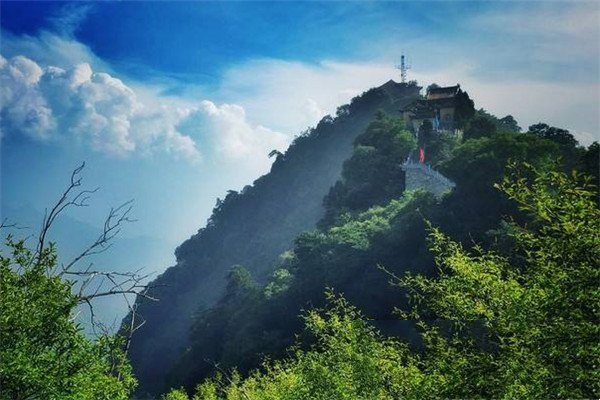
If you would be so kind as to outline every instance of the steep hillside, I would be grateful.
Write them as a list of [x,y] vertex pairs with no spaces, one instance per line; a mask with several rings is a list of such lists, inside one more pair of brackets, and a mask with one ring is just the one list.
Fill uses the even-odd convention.
[[241,263],[260,282],[265,282],[282,252],[291,247],[294,238],[304,231],[313,228],[323,215],[322,201],[332,185],[339,179],[343,162],[352,154],[352,144],[356,137],[363,132],[378,110],[394,113],[419,96],[419,87],[389,81],[381,87],[369,90],[349,104],[339,108],[336,117],[324,117],[317,126],[297,138],[285,154],[278,155],[269,174],[258,179],[239,193],[230,191],[223,201],[218,201],[206,226],[176,249],[177,263],[154,281],[153,295],[161,300],[157,303],[140,302],[138,311],[145,321],[145,325],[137,333],[129,352],[136,375],[140,382],[140,393],[153,393],[163,388],[165,371],[169,370],[186,346],[194,313],[213,306],[223,296],[231,266]]
[[327,212],[316,230],[305,232],[298,237],[266,284],[253,280],[252,273],[239,266],[231,271],[225,295],[212,309],[199,313],[191,332],[191,344],[173,370],[168,372],[167,386],[192,389],[204,378],[213,376],[216,364],[223,370],[235,368],[243,374],[259,366],[263,358],[282,359],[302,328],[301,314],[306,310],[323,307],[326,301],[325,290],[332,288],[361,309],[378,329],[413,342],[417,335],[410,321],[398,321],[392,310],[408,307],[403,293],[389,285],[389,277],[378,265],[399,276],[409,271],[413,273],[430,273],[435,271],[434,261],[428,249],[425,219],[440,227],[469,247],[474,243],[495,244],[496,236],[490,234],[504,216],[523,219],[514,206],[492,185],[501,180],[508,160],[525,161],[540,166],[560,156],[559,148],[552,142],[528,133],[504,132],[456,145],[448,158],[438,160],[443,171],[456,181],[456,188],[440,199],[441,189],[428,181],[429,175],[418,178],[420,187],[434,192],[406,192],[402,171],[402,161],[416,144],[412,133],[407,132],[399,119],[387,116],[378,116],[356,140],[353,154],[344,164],[342,179],[333,186],[324,202]]
[[[409,272],[430,274],[437,270],[427,242],[426,221],[440,227],[468,249],[477,243],[514,257],[514,252],[501,222],[505,218],[531,223],[494,185],[503,179],[509,161],[524,161],[544,171],[562,167],[553,160],[572,154],[571,163],[579,164],[598,151],[596,145],[585,151],[574,142],[566,148],[534,129],[524,133],[500,127],[480,132],[478,138],[449,140],[443,133],[437,133],[428,140],[429,147],[442,149],[431,161],[444,175],[423,164],[414,165],[402,163],[423,139],[406,130],[402,119],[378,113],[363,133],[354,140],[354,152],[344,163],[341,178],[324,198],[325,213],[315,229],[302,233],[280,259],[276,269],[267,280],[240,265],[230,269],[225,293],[211,309],[199,310],[191,330],[189,346],[172,369],[166,372],[166,388],[183,386],[191,392],[198,383],[220,371],[235,369],[244,376],[263,362],[264,358],[279,360],[289,355],[290,348],[302,332],[302,320],[299,316],[308,310],[325,306],[327,288],[332,288],[361,309],[377,328],[387,334],[423,346],[412,322],[399,320],[393,309],[407,309],[408,305],[402,292],[389,285],[390,276],[381,270],[380,265],[398,277]],[[300,346],[311,345],[301,335]]]

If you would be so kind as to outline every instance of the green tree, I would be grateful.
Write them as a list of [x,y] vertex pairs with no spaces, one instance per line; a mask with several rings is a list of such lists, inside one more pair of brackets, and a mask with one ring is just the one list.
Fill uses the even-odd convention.
[[583,171],[587,174],[594,177],[594,181],[597,185],[596,190],[600,184],[600,144],[597,142],[593,142],[585,151],[581,156],[577,163],[577,170]]
[[452,158],[453,152],[460,144],[460,138],[453,133],[447,132],[440,132],[435,135],[435,140],[430,141],[426,150],[426,161],[436,166]]
[[507,130],[513,132],[521,132],[521,128],[518,124],[517,122],[512,115],[508,115],[504,117],[499,119],[498,118],[497,124],[499,129],[502,130]]
[[[216,379],[206,381],[198,386],[193,399],[198,400],[301,399],[329,400],[334,399],[399,399],[412,392],[414,383],[423,379],[423,374],[417,367],[417,360],[411,357],[408,346],[390,338],[383,338],[370,326],[360,312],[343,298],[328,291],[329,308],[307,312],[303,318],[306,325],[306,335],[313,337],[313,344],[306,351],[297,346],[290,350],[293,355],[286,360],[264,363],[262,372],[256,371],[244,380],[235,370],[230,376],[219,374]],[[173,394],[182,395],[181,391],[174,391]]]
[[490,118],[484,115],[476,115],[468,122],[464,131],[464,139],[474,139],[491,136],[495,134],[497,129],[495,122]]
[[540,123],[532,125],[528,128],[528,133],[533,134],[538,136],[552,141],[562,146],[571,148],[577,146],[577,142],[573,135],[567,130],[550,126],[544,123]]
[[446,397],[483,397],[500,399],[597,398],[600,393],[600,374],[597,365],[600,355],[600,345],[597,339],[600,335],[600,288],[600,212],[595,202],[594,189],[587,183],[580,187],[581,178],[575,174],[571,177],[559,172],[540,172],[531,167],[510,170],[512,175],[497,186],[517,203],[522,211],[531,215],[533,222],[527,226],[511,225],[508,231],[514,240],[513,257],[506,257],[476,248],[472,254],[434,228],[432,235],[432,245],[440,275],[434,278],[409,275],[399,281],[402,286],[411,290],[416,305],[413,316],[427,315],[452,322],[455,329],[451,335],[444,335],[436,328],[424,328],[427,345],[433,350],[431,363],[436,374],[448,374],[454,381],[441,394]]
[[456,105],[454,118],[455,122],[455,126],[460,129],[464,128],[468,122],[475,114],[474,102],[469,96],[467,92],[462,90],[459,90],[456,96]]
[[[85,163],[72,172],[70,184],[56,204],[46,214],[34,248],[29,248],[25,240],[15,240],[9,233],[5,247],[0,249],[0,400],[38,399],[59,400],[112,399],[128,399],[136,385],[126,353],[131,335],[137,327],[134,313],[126,336],[120,336],[103,333],[92,340],[85,336],[81,326],[76,322],[78,305],[89,305],[94,328],[93,300],[98,297],[128,294],[146,296],[146,288],[140,283],[145,277],[132,273],[120,273],[77,269],[78,262],[109,247],[111,241],[129,219],[130,203],[111,209],[99,237],[70,262],[58,262],[54,243],[47,244],[48,234],[61,212],[70,207],[87,206],[86,200],[95,190],[78,190],[81,185],[80,175]],[[112,282],[107,286],[101,283],[97,278]],[[15,226],[2,223],[0,229]]]
[[435,137],[434,138],[433,126],[430,120],[425,119],[419,128],[418,133],[418,145],[424,148],[428,148],[430,144],[431,144]]
[[308,334],[313,338],[308,348],[292,347],[291,356],[281,361],[268,362],[244,379],[238,373],[222,374],[199,385],[194,400],[281,399],[417,399],[477,398],[502,399],[597,398],[600,393],[600,374],[597,364],[600,354],[600,315],[598,282],[600,274],[600,212],[594,198],[594,189],[581,176],[542,171],[526,166],[522,169],[511,168],[511,175],[497,186],[526,213],[530,214],[532,223],[524,226],[513,224],[506,231],[514,240],[513,254],[505,256],[476,247],[471,252],[436,229],[430,231],[431,246],[439,271],[437,276],[410,275],[394,279],[395,283],[408,290],[415,307],[399,314],[404,318],[417,319],[424,348],[417,353],[395,339],[380,336],[358,311],[341,297],[329,294],[330,306],[323,310],[308,311],[304,318]]
[[0,399],[7,400],[30,399],[66,400],[93,399],[128,399],[136,383],[122,348],[123,344],[121,338],[103,335],[94,342],[85,337],[80,326],[74,322],[74,313],[80,299],[71,292],[73,283],[53,274],[58,264],[54,246],[47,247],[38,255],[27,248],[23,240],[15,241],[9,236],[5,249],[0,256]]
[[329,224],[344,211],[362,211],[373,205],[384,204],[394,197],[398,197],[404,190],[404,172],[401,165],[416,146],[416,141],[413,134],[406,130],[402,118],[392,118],[381,114],[368,127],[364,133],[355,139],[353,155],[344,163],[342,174],[343,179],[334,186],[324,200],[326,211],[326,217],[323,224]]
[[440,88],[441,86],[436,83],[431,83],[433,84],[428,85],[426,89],[427,94],[430,90]]

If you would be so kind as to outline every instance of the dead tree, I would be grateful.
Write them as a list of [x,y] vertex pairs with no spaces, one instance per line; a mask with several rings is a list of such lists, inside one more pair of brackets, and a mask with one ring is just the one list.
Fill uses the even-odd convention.
[[[107,271],[95,269],[93,263],[89,263],[85,269],[76,268],[91,257],[106,251],[111,247],[115,238],[120,232],[124,224],[134,222],[130,217],[133,201],[130,200],[116,207],[111,209],[105,220],[102,231],[98,237],[69,262],[60,265],[48,273],[70,280],[74,283],[74,292],[79,303],[87,305],[89,309],[92,328],[95,334],[98,326],[106,333],[105,327],[95,318],[93,303],[94,299],[109,296],[123,296],[128,307],[131,319],[126,330],[126,350],[128,349],[133,333],[144,324],[137,313],[137,301],[131,301],[129,296],[156,301],[158,300],[149,294],[152,287],[145,283],[151,274],[145,274],[141,269],[130,272]],[[82,189],[82,179],[81,174],[85,166],[85,162],[72,171],[69,185],[51,209],[46,209],[31,262],[39,262],[48,246],[48,235],[58,217],[66,210],[72,207],[87,207],[89,198],[100,189]],[[0,227],[17,227],[4,221]]]

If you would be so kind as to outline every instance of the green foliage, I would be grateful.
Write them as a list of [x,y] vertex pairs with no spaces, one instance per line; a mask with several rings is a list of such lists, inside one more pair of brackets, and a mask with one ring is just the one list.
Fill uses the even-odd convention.
[[61,279],[53,273],[57,265],[56,253],[53,247],[48,247],[38,256],[27,248],[24,241],[15,241],[9,236],[7,240],[5,254],[0,254],[0,333],[0,399],[31,399],[35,398],[53,400],[78,399],[128,399],[136,383],[118,337],[103,336],[92,342],[84,336],[80,327],[73,322],[77,298],[71,292],[72,283]]
[[162,400],[189,400],[189,398],[186,392],[182,389],[174,389],[162,397]]
[[[456,137],[450,137],[446,155],[440,158],[441,170],[457,183],[457,187],[440,201],[425,193],[401,193],[382,205],[373,198],[364,202],[376,201],[363,210],[336,209],[336,220],[321,224],[321,229],[300,234],[293,247],[274,268],[277,272],[268,277],[262,289],[225,297],[215,307],[203,311],[191,335],[191,345],[172,374],[171,386],[183,385],[190,391],[201,379],[213,375],[215,363],[225,369],[236,367],[242,376],[258,366],[262,354],[277,360],[287,355],[285,349],[294,342],[295,334],[302,328],[298,316],[303,309],[324,306],[323,290],[332,286],[372,318],[390,320],[394,307],[406,307],[405,299],[389,286],[387,277],[375,267],[381,264],[397,275],[406,271],[433,273],[435,269],[433,258],[427,248],[425,218],[465,245],[468,250],[474,241],[510,252],[514,249],[513,228],[504,225],[502,229],[496,229],[504,216],[530,224],[532,220],[492,185],[504,177],[508,160],[526,160],[541,170],[555,169],[560,150],[556,144],[534,135],[500,132],[492,137],[466,141],[458,146]],[[388,327],[394,335],[415,339],[415,334],[407,325]],[[337,183],[351,190],[362,182],[358,179]],[[432,145],[443,138],[439,135]],[[361,142],[369,145],[374,142]]]
[[576,140],[572,134],[567,130],[550,126],[544,123],[540,123],[529,126],[528,133],[536,135],[545,139],[551,140],[561,146],[570,147],[574,147],[578,144]]
[[590,169],[583,165],[577,165],[579,159],[585,157],[586,150],[579,146],[578,142],[568,130],[550,126],[543,123],[539,123],[529,127],[527,134],[545,139],[557,145],[560,151],[563,163],[569,168],[584,167],[583,171],[590,173],[596,176],[598,175],[598,167],[599,159],[595,160],[595,167]]
[[509,131],[517,133],[521,132],[522,129],[512,115],[508,115],[504,117],[497,120],[497,125],[499,130],[502,130]]
[[250,293],[257,290],[258,286],[247,269],[240,265],[233,265],[230,270],[228,280],[228,284],[226,289],[226,293],[232,296],[234,296],[242,292],[246,293]]
[[428,148],[430,144],[434,141],[434,137],[433,126],[430,120],[425,119],[419,128],[418,133],[418,143],[419,147]]
[[377,269],[376,265],[381,262],[417,265],[426,257],[424,241],[414,243],[406,232],[423,237],[423,222],[418,210],[429,208],[434,200],[431,195],[421,192],[406,194],[384,206],[378,206],[354,216],[348,214],[341,217],[339,223],[327,230],[307,232],[298,238],[293,251],[288,252],[282,257],[281,265],[271,276],[262,293],[239,293],[233,297],[229,292],[214,308],[200,313],[191,335],[193,343],[173,371],[171,381],[173,386],[184,385],[190,391],[202,376],[210,376],[216,363],[223,369],[237,367],[240,373],[247,373],[250,368],[259,365],[261,353],[277,359],[286,355],[285,348],[291,345],[302,324],[298,317],[304,307],[321,307],[325,301],[323,293],[328,285],[342,290],[354,302],[373,315],[390,316],[397,301],[393,289],[387,284],[388,278]]
[[331,223],[344,211],[357,211],[364,210],[373,205],[384,204],[394,197],[398,197],[404,191],[404,172],[401,167],[402,163],[416,146],[415,138],[410,132],[406,130],[401,119],[381,115],[370,124],[366,131],[355,140],[355,148],[351,158],[344,163],[342,174],[343,179],[334,186],[324,200],[326,216],[320,225],[324,226]]
[[[356,139],[354,152],[344,165],[342,179],[336,183],[325,200],[326,214],[315,230],[300,234],[278,264],[264,264],[260,274],[253,270],[259,285],[246,272],[243,286],[230,274],[226,293],[216,304],[200,310],[194,323],[189,346],[169,376],[168,384],[172,387],[184,386],[190,392],[203,378],[215,377],[201,389],[207,399],[223,397],[223,387],[234,381],[238,384],[266,358],[284,359],[302,326],[298,316],[303,310],[325,306],[324,289],[332,286],[370,317],[382,321],[390,321],[394,308],[406,308],[408,300],[388,285],[388,277],[375,267],[382,264],[393,274],[402,275],[407,270],[431,279],[436,271],[433,256],[427,249],[425,218],[462,245],[462,250],[469,258],[483,247],[495,249],[495,256],[485,253],[493,263],[500,262],[520,268],[524,266],[524,255],[515,248],[515,226],[501,222],[504,217],[532,226],[534,219],[492,186],[505,177],[508,160],[527,161],[543,172],[560,168],[556,160],[566,153],[563,147],[538,135],[517,133],[516,121],[509,116],[499,119],[481,110],[476,114],[494,124],[493,135],[463,141],[451,134],[436,134],[428,143],[427,158],[458,185],[440,200],[424,193],[404,193],[402,172],[399,167],[416,142],[404,129],[402,122],[379,113],[377,119]],[[419,309],[424,330],[420,341],[433,356],[422,359],[420,367],[426,374],[417,398],[486,397],[490,388],[485,383],[497,370],[491,349],[498,349],[498,342],[484,334],[484,325],[479,320],[468,322],[460,335],[450,335],[452,323],[425,323],[437,313],[433,307]],[[219,211],[217,226],[229,226],[239,233],[255,215],[244,204],[251,199],[255,208],[266,201],[273,211],[284,207],[276,195],[259,201],[260,190],[251,188],[228,196]],[[324,129],[348,123],[357,114],[346,107],[335,120],[325,118],[316,129],[297,139],[307,150],[306,157],[321,147],[317,142]],[[220,263],[231,254],[239,253],[240,235],[202,233],[204,250],[222,244],[226,250],[216,262]],[[566,171],[575,165],[594,169],[594,148],[584,151],[575,149],[570,163],[562,167]],[[401,326],[382,325],[382,331],[419,342],[409,322]],[[288,218],[267,217],[276,233],[288,228]],[[284,177],[302,185],[313,177],[289,173]],[[248,235],[249,244],[256,237],[267,240],[263,231],[252,231]],[[277,169],[286,166],[292,154],[286,153]],[[251,249],[250,255],[263,251],[263,245]],[[223,372],[233,368],[239,371],[229,377]],[[374,99],[382,93],[370,92]],[[191,274],[185,282],[195,279]],[[205,279],[212,282],[214,276]],[[507,289],[501,286],[496,291]]]
[[[520,133],[522,130],[518,123],[512,115],[508,115],[504,117],[499,118],[483,109],[479,109],[473,113],[467,122],[470,122],[466,125],[467,129],[472,129],[471,135],[467,133],[466,138],[476,138],[486,136],[490,136],[496,132],[511,133]],[[473,124],[471,124],[471,120],[473,120]]]
[[447,132],[440,132],[435,135],[435,140],[430,140],[425,150],[427,162],[436,167],[442,163],[451,159],[454,151],[460,144],[460,138],[453,133]]
[[229,400],[256,399],[358,399],[393,399],[404,398],[405,394],[411,392],[413,383],[422,379],[422,373],[418,368],[407,347],[395,340],[381,337],[364,319],[358,310],[347,303],[345,299],[328,292],[329,305],[327,309],[310,311],[304,317],[307,334],[314,337],[314,342],[308,350],[293,348],[291,357],[282,361],[265,362],[261,372],[257,371],[253,373],[246,379],[242,379],[235,373],[225,381],[222,377],[205,382],[198,386],[194,399],[203,400],[225,399]]
[[600,144],[597,142],[593,142],[581,155],[576,162],[576,169],[585,173],[593,177],[596,184],[597,192],[600,185]]
[[[314,228],[323,215],[323,199],[340,176],[343,164],[352,154],[354,138],[363,133],[379,108],[390,114],[418,98],[420,89],[415,85],[390,83],[383,89],[373,89],[356,98],[348,106],[342,106],[335,117],[326,116],[316,126],[298,135],[284,154],[275,156],[270,172],[239,192],[231,192],[217,204],[208,224],[176,249],[177,265],[168,269],[153,282],[152,295],[162,300],[157,302],[138,301],[138,312],[143,315],[146,322],[131,345],[129,352],[139,382],[139,397],[149,393],[156,395],[164,388],[165,371],[170,371],[187,347],[195,347],[187,341],[193,321],[192,316],[213,308],[226,291],[228,269],[234,264],[243,264],[259,282],[264,283],[277,265],[279,255],[293,246],[294,239],[303,232]],[[238,347],[251,346],[253,351],[260,352],[260,346],[267,342],[283,348],[289,343],[287,327],[284,334],[268,327],[269,336],[251,341],[244,340],[243,333],[239,334]],[[229,334],[220,334],[214,341],[217,351],[221,341],[235,340],[233,331],[245,331],[244,327],[232,323]],[[212,368],[201,355],[190,362],[210,367],[199,372],[196,378]],[[289,312],[295,319],[298,311],[291,308]],[[173,385],[178,388],[184,383],[176,380]],[[248,363],[258,358],[249,354]]]
[[288,270],[283,268],[279,268],[274,271],[271,277],[270,281],[265,287],[264,291],[264,295],[266,299],[271,299],[288,290],[292,280],[293,276]]
[[343,297],[327,293],[329,307],[304,313],[305,337],[311,338],[309,347],[293,346],[288,357],[280,361],[268,361],[244,379],[235,370],[230,376],[221,374],[198,385],[194,400],[321,399],[420,399],[475,398],[504,399],[597,398],[600,393],[598,362],[600,355],[600,317],[598,281],[600,277],[600,212],[595,202],[593,187],[578,185],[583,179],[575,174],[571,178],[563,173],[540,171],[526,165],[524,171],[513,169],[512,175],[499,186],[534,222],[527,226],[513,225],[511,230],[520,258],[503,256],[478,247],[470,252],[437,229],[431,229],[430,242],[440,272],[437,276],[407,274],[394,282],[408,290],[414,307],[405,315],[419,320],[423,349],[417,352],[393,338],[381,336]]
[[402,160],[411,151],[415,148],[415,144],[414,137],[405,128],[403,120],[400,118],[389,117],[383,114],[370,124],[364,133],[358,136],[355,141],[355,146],[370,146],[376,148],[381,155],[398,160]]
[[508,216],[524,220],[514,204],[493,187],[494,183],[501,181],[506,173],[506,166],[509,160],[527,162],[541,169],[553,169],[557,167],[557,160],[560,156],[560,151],[555,144],[536,136],[505,132],[501,132],[491,137],[469,140],[454,149],[452,157],[440,164],[439,170],[455,182],[457,186],[452,193],[443,200],[443,207],[446,212],[435,222],[456,239],[464,243],[471,242],[473,237],[488,244],[491,238],[486,238],[486,232],[495,228],[503,217]]
[[439,88],[442,87],[438,84],[434,82],[427,86],[426,90],[427,94],[430,90]]
[[494,120],[486,115],[477,115],[470,119],[465,128],[464,133],[464,139],[475,139],[492,136],[496,133],[497,128]]
[[[458,349],[459,358],[444,359],[436,354],[436,368],[462,374],[459,361],[479,359],[477,369],[461,379],[466,383],[478,383],[471,393],[449,390],[447,397],[476,396],[484,393],[486,397],[499,399],[596,398],[600,392],[600,375],[597,365],[600,354],[600,315],[598,282],[600,278],[600,212],[595,202],[593,189],[587,184],[578,186],[581,179],[575,174],[571,178],[563,173],[538,171],[528,165],[522,170],[516,170],[499,186],[523,211],[531,215],[534,224],[527,227],[513,225],[511,229],[521,261],[478,249],[472,254],[437,230],[431,232],[432,245],[440,275],[435,278],[410,275],[400,280],[401,286],[411,288],[416,316],[424,311],[444,320],[453,321],[456,329],[451,342],[445,341],[443,348],[445,352]],[[430,339],[440,340],[439,332],[433,330],[428,333]],[[484,327],[474,333],[472,329],[478,322]],[[475,346],[476,339],[486,344]]]
[[469,96],[467,92],[462,90],[459,90],[456,96],[456,103],[454,119],[456,128],[460,129],[464,128],[468,121],[473,117],[475,113],[474,102]]

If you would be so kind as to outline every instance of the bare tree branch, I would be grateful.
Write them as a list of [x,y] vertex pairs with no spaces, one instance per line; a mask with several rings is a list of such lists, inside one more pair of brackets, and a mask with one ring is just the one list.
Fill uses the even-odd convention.
[[[132,272],[125,272],[93,270],[93,263],[89,264],[85,270],[75,270],[74,266],[85,258],[102,253],[110,248],[113,240],[121,231],[123,224],[136,221],[129,217],[133,207],[133,200],[130,200],[111,210],[105,220],[101,234],[87,247],[68,263],[61,265],[60,272],[49,270],[49,274],[55,274],[61,277],[70,277],[74,282],[74,287],[79,286],[75,291],[79,303],[87,305],[90,312],[90,319],[93,331],[96,336],[98,327],[106,332],[107,328],[96,320],[96,315],[94,311],[93,300],[98,298],[119,295],[125,298],[131,317],[126,345],[127,349],[131,340],[131,335],[146,322],[135,322],[141,318],[137,312],[137,306],[138,302],[129,300],[129,296],[141,297],[153,301],[158,300],[148,293],[153,288],[145,283],[151,274],[141,274],[142,269]],[[58,217],[69,207],[87,207],[91,195],[97,192],[98,188],[92,190],[80,189],[82,182],[81,174],[85,166],[85,162],[73,170],[68,187],[50,210],[46,209],[37,242],[36,249],[32,256],[31,262],[41,261],[47,246],[48,234]],[[16,228],[17,224],[9,224],[6,219],[0,224],[0,228]]]
[[38,261],[40,261],[45,248],[47,236],[57,217],[67,208],[71,206],[80,207],[84,207],[88,206],[87,200],[90,198],[90,195],[96,192],[98,188],[91,190],[81,190],[73,195],[73,193],[81,184],[82,179],[80,175],[85,166],[85,162],[81,162],[83,163],[72,172],[69,185],[60,198],[50,211],[46,209],[38,239],[38,244],[35,254]]
[[9,218],[4,218],[0,224],[0,229],[16,229],[20,230],[25,229],[29,229],[29,227],[25,226],[18,225],[17,223],[10,223],[8,219]]
[[130,211],[131,213],[133,200],[129,200],[116,208],[112,208],[104,222],[103,231],[96,240],[65,266],[64,265],[61,275],[66,273],[77,263],[81,260],[92,255],[99,254],[109,249],[112,245],[111,241],[120,233],[122,224],[129,222],[135,222],[134,219],[129,218]]

